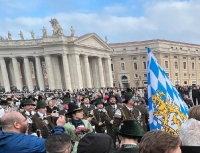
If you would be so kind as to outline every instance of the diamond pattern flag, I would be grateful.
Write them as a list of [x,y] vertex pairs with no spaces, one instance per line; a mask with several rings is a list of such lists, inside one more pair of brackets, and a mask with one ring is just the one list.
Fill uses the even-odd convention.
[[150,130],[160,130],[177,135],[179,134],[180,128],[182,123],[187,120],[188,116],[188,108],[186,104],[183,100],[181,96],[172,83],[168,77],[165,72],[159,64],[157,60],[149,48],[147,48],[148,56],[148,92],[149,112],[150,126]]

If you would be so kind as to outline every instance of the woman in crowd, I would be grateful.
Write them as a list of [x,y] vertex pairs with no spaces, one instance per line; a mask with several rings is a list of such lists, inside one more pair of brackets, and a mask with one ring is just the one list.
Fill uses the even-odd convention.
[[88,120],[83,119],[83,109],[79,107],[75,104],[73,103],[69,103],[68,106],[68,112],[65,114],[70,118],[69,122],[64,125],[66,133],[70,135],[74,146],[73,149],[72,153],[76,153],[77,152],[77,148],[78,142],[86,133],[91,133],[93,130],[91,125]]

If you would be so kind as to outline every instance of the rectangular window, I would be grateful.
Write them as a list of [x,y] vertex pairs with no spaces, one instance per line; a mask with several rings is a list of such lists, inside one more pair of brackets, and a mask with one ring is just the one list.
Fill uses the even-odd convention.
[[111,70],[113,71],[114,70],[113,65],[112,63],[111,65]]
[[137,64],[138,63],[134,62],[134,70],[137,70]]
[[187,81],[184,81],[184,84],[187,84]]
[[174,68],[177,69],[178,69],[178,62],[176,60],[174,63]]
[[175,73],[176,78],[178,75],[178,73]]
[[123,63],[121,63],[121,70],[125,70],[125,64]]
[[169,69],[167,68],[169,68],[168,61],[165,61],[165,68]]
[[136,60],[137,58],[138,57],[133,57],[133,60]]
[[174,58],[177,58],[177,56],[174,56]]
[[147,67],[146,62],[143,62],[143,69],[147,69]]
[[195,68],[195,63],[193,62],[191,63],[192,69],[193,71]]
[[138,74],[135,74],[135,78],[138,78]]
[[183,62],[183,69],[187,69],[187,67],[186,62]]
[[185,78],[187,75],[187,73],[184,73]]
[[144,74],[144,77],[147,77],[147,74]]

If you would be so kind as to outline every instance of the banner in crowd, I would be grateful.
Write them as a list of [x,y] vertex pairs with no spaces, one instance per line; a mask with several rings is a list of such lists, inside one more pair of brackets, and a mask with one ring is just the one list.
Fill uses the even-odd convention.
[[165,72],[159,64],[157,60],[151,51],[150,48],[147,48],[148,56],[148,92],[149,112],[150,126],[150,130],[160,130],[177,135],[179,134],[180,128],[182,123],[187,120],[188,116],[188,108],[181,96],[172,83]]

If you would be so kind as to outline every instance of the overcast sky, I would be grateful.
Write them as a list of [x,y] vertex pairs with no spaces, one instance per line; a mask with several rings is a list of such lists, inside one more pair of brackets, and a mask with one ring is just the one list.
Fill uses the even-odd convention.
[[52,18],[56,18],[63,29],[65,35],[70,35],[70,26],[73,26],[76,32],[75,35],[80,36],[89,33],[95,33],[103,39],[107,36],[110,43],[126,42],[147,40],[154,39],[164,39],[168,40],[200,44],[200,0],[28,0],[0,0],[0,36],[6,37],[9,30],[12,35],[13,39],[19,39],[19,31],[21,30],[24,34],[25,39],[31,39],[30,31],[33,30],[38,38],[42,36],[42,32],[41,30],[43,26],[47,28],[48,35],[52,35],[52,29],[49,20]]

